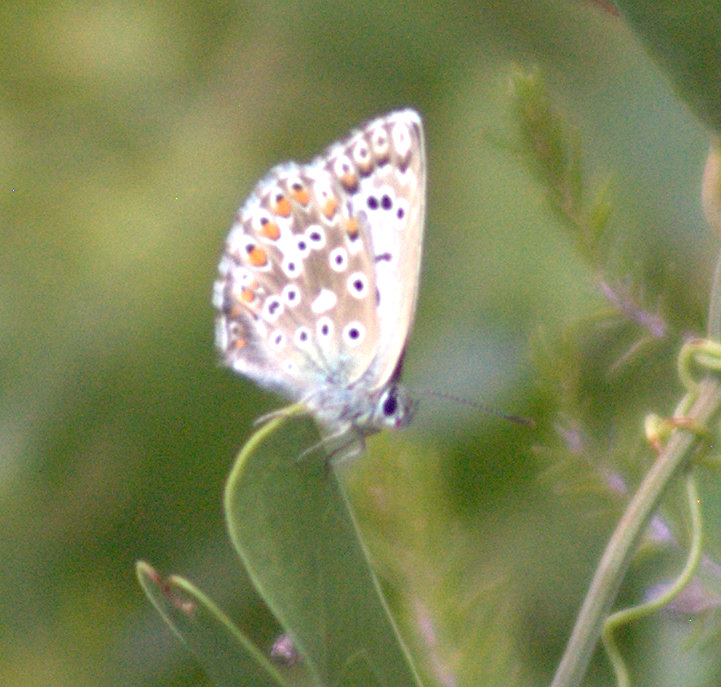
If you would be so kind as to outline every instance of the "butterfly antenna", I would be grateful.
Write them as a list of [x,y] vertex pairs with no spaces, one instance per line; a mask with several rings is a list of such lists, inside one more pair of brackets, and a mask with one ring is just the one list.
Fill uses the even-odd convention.
[[443,392],[433,391],[424,391],[419,395],[430,396],[455,402],[481,411],[487,414],[518,424],[535,428],[535,423],[532,419],[512,414],[507,414],[482,402],[474,401]]

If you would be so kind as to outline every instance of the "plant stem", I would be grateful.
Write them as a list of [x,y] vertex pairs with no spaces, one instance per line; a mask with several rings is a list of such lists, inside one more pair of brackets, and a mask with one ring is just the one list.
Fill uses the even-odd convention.
[[614,637],[616,631],[619,627],[654,613],[673,601],[686,587],[696,573],[702,557],[703,536],[702,513],[694,469],[689,469],[686,478],[686,490],[691,522],[691,544],[684,568],[676,580],[658,596],[647,602],[613,613],[604,623],[603,640],[607,654],[613,665],[618,687],[630,687],[631,681],[624,661]]
[[709,338],[715,341],[721,341],[721,254],[720,254],[715,267],[709,304],[708,333]]
[[[577,687],[581,682],[601,634],[602,627],[615,599],[638,542],[666,489],[669,482],[687,463],[691,453],[701,440],[697,433],[678,428],[673,434],[642,482],[618,524],[603,554],[588,591],[565,651],[550,687]],[[721,383],[716,376],[707,376],[698,384],[696,397],[687,415],[700,425],[708,425],[721,408]]]

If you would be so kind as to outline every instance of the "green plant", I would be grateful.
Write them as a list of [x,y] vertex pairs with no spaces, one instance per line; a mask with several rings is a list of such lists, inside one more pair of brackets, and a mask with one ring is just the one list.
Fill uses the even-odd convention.
[[[620,622],[627,622],[672,601],[692,578],[701,558],[701,523],[696,484],[721,407],[718,342],[721,338],[721,268],[717,273],[710,300],[706,340],[687,341],[644,284],[617,255],[608,182],[591,191],[584,174],[581,137],[564,119],[538,72],[518,69],[512,76],[513,98],[523,151],[547,193],[549,204],[593,273],[607,307],[593,322],[576,323],[563,340],[550,342],[539,334],[537,348],[539,366],[558,410],[558,443],[537,449],[554,466],[546,473],[569,494],[595,488],[614,493],[626,509],[601,561],[554,681],[554,687],[580,684],[599,639],[603,636],[621,686],[630,679],[613,639]],[[164,580],[143,563],[138,569],[143,587],[173,627],[187,641],[218,684],[418,684],[418,678],[386,607],[335,473],[321,461],[297,461],[293,447],[317,442],[310,429],[278,417],[263,428],[242,451],[226,491],[226,512],[232,540],[254,583],[297,650],[301,661],[275,662],[187,582],[173,577]],[[603,374],[619,376],[628,366],[667,345],[677,349],[684,395],[667,422],[648,415],[648,440],[659,452],[645,473],[634,496],[618,486],[618,472],[610,473],[602,463],[586,461],[583,478],[573,481],[589,452],[587,439],[613,412],[591,414],[584,405],[585,351],[591,346],[609,346],[620,340]],[[721,77],[721,13],[716,4],[694,1],[685,3],[667,2],[619,2],[627,21],[638,31],[682,97],[711,132],[712,148],[704,184],[704,207],[712,225],[719,214],[716,137],[721,133],[721,103],[717,93]],[[650,519],[683,474],[685,481],[692,527],[687,562],[679,579],[651,602],[611,615],[616,596]],[[640,424],[635,416],[623,429],[637,432]]]
[[253,435],[239,455],[226,487],[225,510],[230,537],[253,583],[291,640],[300,660],[274,662],[201,593],[188,582],[175,576],[163,580],[148,564],[138,563],[138,574],[143,588],[171,627],[189,645],[214,680],[221,685],[417,685],[421,684],[386,606],[334,471],[329,469],[324,457],[316,461],[309,455],[300,460],[289,446],[317,444],[318,440],[309,419],[299,423],[297,416],[305,410],[295,405],[268,422]]

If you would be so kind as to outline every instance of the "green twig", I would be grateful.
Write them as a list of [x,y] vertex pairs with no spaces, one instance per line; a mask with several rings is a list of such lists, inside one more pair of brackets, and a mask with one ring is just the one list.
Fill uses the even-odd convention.
[[[596,645],[606,618],[615,599],[622,580],[628,568],[636,546],[670,481],[688,462],[693,451],[702,440],[695,431],[679,428],[671,437],[639,487],[618,524],[604,552],[588,591],[567,646],[552,683],[552,687],[575,687],[580,684]],[[716,376],[707,376],[696,385],[695,399],[690,405],[688,414],[698,425],[708,425],[721,409],[721,384]]]
[[689,372],[694,363],[718,373],[721,332],[721,254],[714,274],[710,298],[708,325],[708,340],[687,343],[679,354],[679,375],[688,392],[677,406],[675,416],[683,416],[686,426],[679,424],[636,492],[612,535],[597,568],[564,653],[553,680],[551,687],[575,687],[580,684],[594,651],[606,617],[610,611],[637,544],[670,481],[688,462],[693,450],[707,439],[697,428],[710,426],[721,409],[721,382],[716,374],[706,376],[698,383]]
[[702,514],[694,470],[689,470],[686,479],[686,487],[689,509],[691,517],[691,545],[685,566],[676,581],[663,593],[651,601],[613,613],[606,621],[603,630],[603,640],[606,651],[615,673],[619,687],[630,687],[630,676],[614,638],[615,631],[621,626],[649,615],[661,609],[679,595],[691,580],[697,569],[702,556],[703,528]]
[[709,339],[716,341],[721,341],[721,254],[720,254],[715,267],[709,304],[709,309],[708,326],[707,331]]

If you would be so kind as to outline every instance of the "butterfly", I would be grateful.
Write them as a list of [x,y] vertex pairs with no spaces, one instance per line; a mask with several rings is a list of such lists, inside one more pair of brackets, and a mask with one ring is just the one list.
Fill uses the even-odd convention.
[[236,216],[225,243],[213,292],[213,304],[216,311],[216,344],[225,363],[233,370],[295,402],[302,402],[328,434],[340,436],[353,431],[360,439],[385,427],[399,428],[409,424],[418,403],[400,383],[402,361],[416,306],[423,238],[426,176],[423,128],[420,116],[409,108],[375,118],[330,147],[309,164],[285,163],[275,167],[259,182]]

